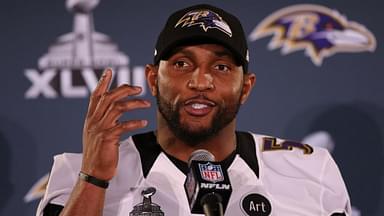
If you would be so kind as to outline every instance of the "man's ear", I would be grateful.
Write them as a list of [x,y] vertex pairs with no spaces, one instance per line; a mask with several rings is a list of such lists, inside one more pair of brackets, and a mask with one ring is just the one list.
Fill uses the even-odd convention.
[[256,75],[253,73],[249,72],[246,74],[244,74],[243,89],[242,87],[241,101],[240,99],[241,104],[244,104],[248,98],[255,84],[256,80]]
[[158,66],[153,65],[151,64],[147,64],[145,67],[145,72],[147,83],[148,85],[152,95],[155,96],[157,95],[157,87],[158,70]]

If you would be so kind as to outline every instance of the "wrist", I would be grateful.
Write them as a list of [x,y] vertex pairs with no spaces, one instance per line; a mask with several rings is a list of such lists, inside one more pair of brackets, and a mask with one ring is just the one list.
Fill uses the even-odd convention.
[[79,173],[79,179],[104,189],[108,188],[109,184],[109,181],[100,179],[93,176],[87,174],[81,171]]

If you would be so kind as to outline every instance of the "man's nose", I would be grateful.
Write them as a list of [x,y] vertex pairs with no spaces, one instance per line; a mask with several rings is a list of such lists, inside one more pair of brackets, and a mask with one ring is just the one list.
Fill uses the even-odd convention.
[[198,68],[192,73],[191,78],[188,82],[188,86],[191,90],[192,89],[199,91],[204,91],[214,89],[213,78],[212,74],[210,73],[209,69],[199,68]]

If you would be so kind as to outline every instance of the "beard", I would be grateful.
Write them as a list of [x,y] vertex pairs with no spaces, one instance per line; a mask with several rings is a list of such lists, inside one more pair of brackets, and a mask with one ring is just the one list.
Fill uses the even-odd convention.
[[184,103],[181,100],[174,105],[170,104],[172,103],[161,96],[158,86],[157,87],[157,93],[156,98],[158,109],[162,116],[166,121],[170,129],[174,134],[178,138],[187,144],[191,146],[195,146],[200,143],[209,139],[214,136],[231,122],[234,120],[239,110],[241,104],[240,101],[240,93],[238,98],[231,102],[227,104],[222,103],[220,104],[216,104],[218,110],[212,119],[209,127],[202,127],[196,130],[192,128],[186,123],[182,123],[180,117],[180,110]]

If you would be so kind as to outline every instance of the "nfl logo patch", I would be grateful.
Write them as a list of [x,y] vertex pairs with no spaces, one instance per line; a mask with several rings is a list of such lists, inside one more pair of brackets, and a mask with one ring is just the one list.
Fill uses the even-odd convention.
[[209,181],[214,183],[219,182],[224,180],[224,176],[220,165],[216,165],[209,162],[205,163],[207,164],[200,164],[199,162],[199,168],[202,179]]

